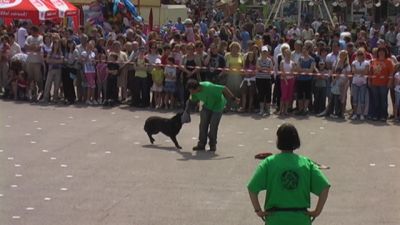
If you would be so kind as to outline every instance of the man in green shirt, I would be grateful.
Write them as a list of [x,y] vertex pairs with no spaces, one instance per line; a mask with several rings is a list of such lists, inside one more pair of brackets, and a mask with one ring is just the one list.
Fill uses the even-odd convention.
[[[330,186],[329,181],[314,162],[306,157],[292,153],[294,150],[300,147],[300,140],[296,128],[292,125],[287,123],[280,126],[277,132],[277,146],[281,153],[268,157],[259,164],[253,176],[250,180],[247,186],[254,209],[257,215],[263,219],[267,225],[311,225],[311,221],[320,215],[327,199]],[[318,196],[318,202],[315,210],[309,211],[310,205],[310,192]],[[263,190],[267,191],[266,198],[263,211],[260,205],[258,198],[258,193]]]
[[231,91],[226,87],[222,85],[217,85],[210,82],[199,82],[196,80],[192,79],[187,82],[187,88],[191,95],[191,101],[195,102],[202,101],[204,104],[201,112],[200,113],[199,138],[198,144],[192,149],[195,151],[204,151],[207,140],[207,132],[208,134],[210,151],[216,151],[217,137],[218,128],[222,115],[222,113],[227,102],[226,97],[228,97],[237,102],[241,101],[237,98],[235,98]]

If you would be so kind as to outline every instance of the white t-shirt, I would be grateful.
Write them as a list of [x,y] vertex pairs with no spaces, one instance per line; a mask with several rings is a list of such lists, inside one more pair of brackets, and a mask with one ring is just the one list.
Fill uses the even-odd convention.
[[326,63],[332,66],[333,69],[335,64],[336,64],[338,55],[339,54],[335,54],[332,52],[330,53],[326,56]]
[[397,47],[400,47],[400,32],[399,32],[396,37],[397,43]]
[[[44,46],[43,45],[43,36],[39,35],[36,37],[35,37],[31,35],[26,38],[25,45],[34,45],[40,47]],[[43,59],[42,55],[40,51],[39,52],[31,51],[27,51],[28,57],[27,61],[33,63],[42,63]]]
[[397,72],[394,76],[396,86],[395,84],[395,91],[399,93],[400,93],[400,72]]
[[84,72],[87,73],[94,73],[96,72],[94,63],[95,57],[95,53],[93,52],[83,51],[81,54],[82,57],[85,58],[84,63]]
[[17,32],[17,41],[21,48],[23,48],[25,46],[25,42],[28,35],[28,34],[27,30],[23,27],[20,27]]
[[22,52],[20,47],[18,43],[14,42],[10,47],[10,53],[11,57],[17,54]]
[[[365,85],[367,82],[367,77],[364,77],[366,76],[360,74],[354,73],[353,77],[352,84],[354,84],[358,86]],[[353,68],[354,66],[356,70],[364,70],[370,65],[368,61],[364,60],[363,62],[358,62],[360,61],[356,60],[352,63]]]
[[[331,93],[336,95],[340,95],[341,87],[347,80],[348,79],[347,76],[338,76],[340,77],[336,77],[336,78],[331,84]],[[347,72],[351,72],[351,68],[348,64],[345,68],[343,68],[340,74],[345,74]],[[336,66],[337,65],[334,65],[334,69]]]
[[304,40],[309,40],[313,39],[314,33],[312,29],[310,27],[307,31],[305,28],[302,32],[302,36]]

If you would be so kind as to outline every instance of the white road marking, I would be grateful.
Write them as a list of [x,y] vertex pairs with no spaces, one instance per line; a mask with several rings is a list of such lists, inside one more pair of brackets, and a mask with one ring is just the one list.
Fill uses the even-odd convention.
[[60,167],[65,168],[67,168],[69,166],[65,164],[61,164]]
[[317,133],[315,132],[310,132],[311,135],[315,135]]
[[264,128],[264,131],[268,131],[270,129],[268,128]]
[[5,195],[1,194],[0,193],[0,197],[3,197]]
[[22,174],[15,174],[15,177],[22,177]]
[[34,121],[33,122],[33,123],[37,123],[40,122],[36,120]]
[[111,154],[111,151],[105,151],[105,154]]
[[67,124],[63,123],[58,124],[61,126],[65,126]]
[[271,140],[266,141],[269,143],[275,143]]
[[12,126],[10,125],[5,125],[6,128],[10,128]]
[[96,144],[96,142],[92,142],[89,144],[94,145]]
[[371,163],[370,162],[369,166],[373,167],[377,165],[375,163]]
[[43,149],[42,152],[44,153],[48,153],[49,151],[45,149]]
[[242,144],[237,145],[240,147],[244,147],[244,145]]
[[111,112],[112,115],[115,115],[117,113],[115,112]]
[[20,216],[12,216],[12,219],[20,219],[22,217]]
[[19,164],[14,164],[15,167],[21,167],[21,165]]
[[38,142],[34,141],[30,141],[31,144],[36,144]]
[[50,160],[56,160],[56,157],[50,157]]
[[32,207],[27,207],[26,209],[27,211],[31,211],[35,209]]
[[42,128],[40,127],[35,128],[38,130],[42,130]]
[[70,116],[67,118],[72,119],[73,119],[73,116]]
[[3,153],[5,151],[2,149],[0,149],[0,153]]
[[134,116],[135,119],[139,119],[140,117],[136,115],[137,116]]
[[325,128],[321,126],[322,127],[319,127],[320,130],[324,130]]
[[97,120],[96,119],[92,119],[91,122],[96,122]]
[[74,176],[72,175],[66,175],[66,178],[72,178]]
[[10,160],[14,160],[14,157],[9,157],[6,159]]
[[135,145],[140,145],[140,142],[134,142]]
[[389,164],[389,167],[393,168],[397,166],[394,164]]
[[50,201],[52,199],[49,197],[45,197],[44,200],[46,201]]
[[197,137],[192,137],[192,140],[197,140]]
[[60,188],[61,191],[67,191],[69,189],[67,188]]
[[243,134],[245,132],[241,131],[238,131],[237,134]]
[[31,134],[29,133],[25,133],[25,136],[31,136]]
[[18,186],[18,185],[13,184],[15,185],[10,185],[10,187],[15,188],[19,187]]

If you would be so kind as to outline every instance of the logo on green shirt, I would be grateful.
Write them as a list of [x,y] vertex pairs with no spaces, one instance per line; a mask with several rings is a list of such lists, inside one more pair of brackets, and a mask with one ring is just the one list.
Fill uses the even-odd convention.
[[298,186],[299,180],[299,176],[296,171],[291,170],[287,170],[283,172],[281,176],[281,182],[283,187],[288,190],[293,190],[297,188]]

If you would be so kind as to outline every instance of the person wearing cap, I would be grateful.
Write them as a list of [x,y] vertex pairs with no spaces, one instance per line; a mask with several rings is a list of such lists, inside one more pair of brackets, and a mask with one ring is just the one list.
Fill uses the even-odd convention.
[[234,96],[230,90],[226,87],[222,85],[218,85],[207,81],[203,82],[200,82],[194,79],[188,80],[186,88],[191,94],[190,98],[190,102],[194,102],[203,101],[203,106],[200,115],[199,136],[197,145],[193,147],[193,151],[205,151],[205,147],[207,143],[207,136],[209,143],[210,151],[215,153],[217,142],[217,136],[219,124],[222,116],[223,111],[227,102],[226,98],[230,99],[238,104],[240,103],[240,99]]
[[155,62],[155,65],[152,70],[151,73],[153,84],[153,85],[151,88],[151,90],[153,94],[155,102],[155,108],[158,109],[162,107],[163,101],[162,102],[163,98],[162,92],[163,92],[164,73],[163,69],[161,66],[161,61],[158,57]]
[[[272,225],[311,225],[312,221],[320,215],[328,198],[329,190],[331,186],[329,180],[319,168],[318,165],[308,158],[294,153],[300,146],[300,138],[297,130],[292,124],[284,123],[278,129],[276,133],[277,137],[276,146],[280,151],[280,154],[275,154],[266,158],[260,162],[247,185],[250,198],[255,214],[263,220],[265,224]],[[311,209],[311,193],[319,197],[315,209]],[[266,199],[262,208],[258,196],[261,191],[266,191]]]
[[258,58],[257,63],[256,84],[258,96],[260,112],[259,113],[260,116],[265,116],[270,115],[270,111],[272,87],[272,77],[274,65],[273,62],[269,56],[269,47],[266,45],[261,48],[261,56]]

